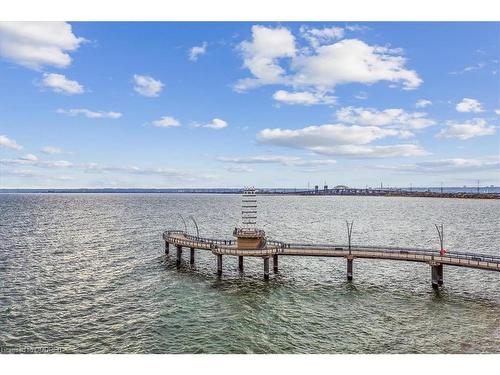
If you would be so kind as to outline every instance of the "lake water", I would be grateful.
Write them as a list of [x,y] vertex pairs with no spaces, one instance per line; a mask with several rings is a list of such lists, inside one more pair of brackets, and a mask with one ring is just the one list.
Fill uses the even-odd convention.
[[[444,289],[434,293],[430,284],[430,268],[427,264],[374,260],[354,260],[354,283],[346,283],[346,260],[331,258],[280,257],[280,273],[264,282],[262,259],[245,259],[245,274],[239,275],[236,257],[224,257],[223,278],[216,277],[216,258],[209,252],[197,251],[195,267],[190,267],[188,251],[184,251],[184,263],[177,270],[174,251],[165,257],[161,233],[168,228],[184,228],[178,214],[195,216],[202,236],[231,238],[232,229],[239,223],[240,196],[234,195],[145,194],[0,194],[0,352],[40,351],[72,353],[457,353],[500,352],[500,273],[444,266]],[[433,223],[444,223],[447,249],[500,255],[500,201],[387,197],[295,196],[259,196],[259,225],[265,229],[269,238],[293,242],[346,242],[345,219],[354,220],[353,243],[439,248],[439,243]]]

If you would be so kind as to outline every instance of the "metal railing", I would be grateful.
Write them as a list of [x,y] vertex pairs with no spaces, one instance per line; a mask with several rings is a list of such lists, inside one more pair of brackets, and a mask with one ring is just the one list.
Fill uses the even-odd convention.
[[[287,250],[296,251],[301,251],[303,255],[320,251],[326,251],[335,252],[344,257],[349,251],[349,246],[345,244],[322,244],[300,243],[286,243],[281,241],[271,240],[265,240],[265,248],[259,249],[240,249],[236,248],[237,240],[205,238],[191,235],[181,230],[168,230],[163,233],[163,239],[174,244],[189,247],[194,247],[208,249],[215,253],[222,253],[230,255],[241,255],[241,251],[248,252],[249,255],[266,255],[283,253]],[[440,262],[448,262],[451,264],[479,266],[484,262],[489,269],[494,268],[500,270],[500,256],[487,254],[471,253],[456,251],[450,251],[441,256],[439,250],[388,246],[356,245],[351,245],[351,253],[353,256],[370,253],[376,258],[376,254],[384,254],[379,258],[387,258],[426,261],[434,260]]]

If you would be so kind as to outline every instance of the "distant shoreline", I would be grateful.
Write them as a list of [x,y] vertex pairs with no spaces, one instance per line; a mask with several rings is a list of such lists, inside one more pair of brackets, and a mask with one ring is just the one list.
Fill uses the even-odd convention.
[[[265,189],[260,189],[259,195],[263,195],[276,196],[280,195],[293,196],[374,196],[399,197],[451,198],[468,199],[500,199],[500,189],[493,188],[499,192],[482,191],[484,192],[449,191],[434,191],[424,188],[413,188],[413,190],[393,189],[339,189],[309,190],[287,189]],[[221,188],[209,189],[128,189],[124,188],[94,189],[80,189],[0,189],[0,194],[23,194],[27,193],[42,194],[140,194],[151,193],[176,194],[240,194],[242,189],[225,189]]]

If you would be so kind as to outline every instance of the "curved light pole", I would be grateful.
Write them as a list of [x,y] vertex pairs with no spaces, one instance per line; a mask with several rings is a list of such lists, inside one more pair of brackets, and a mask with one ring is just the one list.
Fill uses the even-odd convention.
[[353,221],[350,222],[346,221],[347,226],[348,238],[348,243],[349,255],[351,255],[351,243],[352,233],[353,225]]
[[187,226],[186,222],[183,217],[179,212],[178,215],[181,219],[183,223],[184,227],[186,233],[188,233]]
[[197,236],[199,239],[199,229],[197,224],[193,216],[191,214],[189,217],[193,222],[196,228]]

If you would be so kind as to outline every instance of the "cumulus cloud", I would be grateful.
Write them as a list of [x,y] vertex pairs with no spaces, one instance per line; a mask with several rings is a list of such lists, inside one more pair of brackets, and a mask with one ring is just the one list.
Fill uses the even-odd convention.
[[207,44],[206,42],[202,42],[204,43],[200,46],[193,46],[189,51],[189,60],[194,62],[197,61],[200,56],[206,54]]
[[252,28],[252,41],[244,41],[238,46],[242,54],[244,67],[250,70],[254,77],[240,80],[235,86],[236,91],[243,91],[255,87],[268,84],[284,83],[285,79],[284,75],[285,71],[279,64],[279,59],[294,56],[296,52],[295,45],[295,38],[288,29],[282,27],[274,28],[268,28],[263,26],[255,25]]
[[60,148],[52,146],[46,146],[41,149],[41,153],[53,155],[56,154],[62,154],[63,152],[64,151]]
[[483,110],[481,106],[481,103],[475,99],[469,98],[463,98],[461,102],[457,103],[456,108],[457,112],[472,112],[476,113],[484,111]]
[[415,107],[418,108],[424,108],[428,106],[432,105],[432,101],[425,99],[420,99],[416,102]]
[[41,85],[48,88],[57,93],[67,94],[68,95],[81,94],[85,91],[83,86],[76,81],[68,79],[62,74],[50,73],[44,73],[42,78]]
[[496,127],[492,125],[488,125],[485,119],[477,118],[472,120],[459,123],[452,121],[448,122],[447,128],[441,130],[436,136],[438,138],[456,138],[462,140],[466,140],[475,137],[483,136],[494,135],[496,131]]
[[134,90],[138,93],[143,96],[150,97],[158,97],[164,86],[162,82],[151,77],[152,76],[134,74],[133,78],[134,86]]
[[161,119],[153,121],[152,125],[156,127],[166,128],[173,127],[177,127],[181,126],[180,122],[176,119],[172,117],[168,116],[162,116]]
[[275,84],[280,84],[323,91],[332,91],[338,84],[355,83],[371,84],[381,81],[388,81],[394,83],[401,83],[404,89],[416,89],[422,82],[415,71],[406,69],[406,61],[400,49],[373,45],[369,45],[359,39],[345,39],[329,44],[331,40],[340,37],[340,32],[334,28],[326,29],[314,29],[302,28],[303,34],[307,35],[309,39],[313,38],[314,48],[312,52],[307,49],[297,48],[295,37],[288,29],[283,27],[271,28],[255,25],[252,29],[252,41],[243,41],[239,47],[243,57],[244,65],[250,71],[252,77],[239,80],[234,87],[238,92],[264,85]]
[[421,129],[435,124],[434,120],[427,118],[427,114],[423,112],[407,112],[402,109],[387,109],[381,111],[371,108],[354,107],[350,106],[339,109],[336,113],[337,120],[347,123],[370,126],[389,126],[397,128],[410,129]]
[[24,147],[20,145],[16,142],[16,141],[9,138],[5,135],[0,135],[0,147],[3,147],[12,149],[16,150],[20,150]]
[[196,123],[195,122],[194,127],[204,128],[208,128],[218,130],[225,128],[229,125],[228,124],[227,122],[223,120],[218,118],[214,118],[211,122],[204,124],[200,124]]
[[310,28],[306,26],[300,26],[300,32],[303,38],[304,38],[310,43],[313,48],[316,48],[323,44],[334,41],[340,39],[344,36],[344,29],[340,27],[327,27],[319,29],[320,28]]
[[86,109],[71,109],[67,110],[61,109],[57,109],[56,113],[72,116],[84,115],[86,117],[96,119],[104,118],[109,119],[117,119],[121,117],[122,113],[118,112],[108,111],[93,111]]
[[320,46],[316,49],[315,54],[297,56],[292,62],[292,68],[295,72],[293,79],[294,85],[311,86],[325,90],[333,90],[337,84],[355,83],[372,84],[380,81],[401,82],[404,89],[416,89],[422,82],[415,71],[405,69],[406,60],[399,52],[401,51],[378,46],[371,46],[358,39],[345,39],[334,44]]
[[500,109],[497,109],[494,111],[496,115],[500,115]]
[[369,145],[374,141],[382,139],[390,136],[397,136],[401,134],[397,129],[382,128],[375,126],[357,126],[359,125],[348,126],[340,124],[324,124],[326,125],[310,126],[299,129],[264,129],[257,134],[257,138],[260,143],[307,150],[320,154],[329,155],[339,155],[349,157],[357,158],[411,156],[419,156],[427,154],[425,150],[414,144],[384,145]]
[[76,36],[72,31],[72,27],[69,23],[63,22],[0,22],[0,56],[13,62],[31,69],[39,70],[44,66],[51,66],[62,68],[69,66],[72,60],[69,53],[78,49],[80,45],[86,41],[84,38]]
[[303,91],[297,92],[291,92],[283,90],[277,90],[273,95],[273,99],[278,102],[291,105],[307,105],[328,104],[332,104],[332,105],[336,103],[336,97],[328,95],[324,93]]

